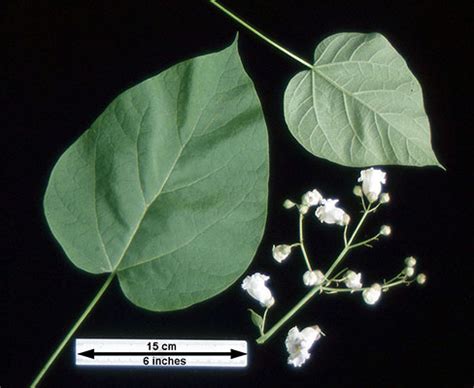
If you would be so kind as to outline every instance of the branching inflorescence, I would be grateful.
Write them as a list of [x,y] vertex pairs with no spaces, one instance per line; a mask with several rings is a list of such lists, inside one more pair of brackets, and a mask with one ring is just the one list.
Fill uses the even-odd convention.
[[[302,277],[304,285],[312,289],[302,299],[268,330],[265,329],[268,312],[275,302],[270,289],[264,284],[271,278],[267,275],[257,273],[248,276],[243,280],[242,287],[265,308],[262,316],[250,309],[252,322],[258,327],[260,334],[257,343],[262,344],[274,334],[310,300],[316,295],[344,293],[360,293],[365,303],[372,305],[376,304],[384,293],[397,286],[408,285],[416,281],[419,285],[426,282],[426,276],[422,273],[416,274],[416,259],[408,256],[404,262],[404,268],[390,279],[363,286],[362,273],[346,268],[340,269],[340,265],[350,252],[359,247],[372,247],[372,243],[391,234],[391,227],[383,224],[375,235],[365,240],[356,239],[368,217],[377,211],[379,207],[390,202],[389,193],[382,193],[382,185],[386,183],[386,173],[378,169],[370,168],[362,171],[358,180],[361,184],[354,187],[353,194],[361,199],[362,215],[354,228],[349,228],[352,224],[350,216],[340,207],[337,199],[326,199],[315,189],[304,194],[299,204],[287,199],[283,205],[286,209],[297,209],[299,217],[299,240],[291,244],[274,245],[272,249],[273,258],[279,263],[284,263],[295,249],[299,249],[305,262],[306,270]],[[313,214],[322,223],[340,225],[343,229],[343,248],[325,271],[319,261],[320,269],[313,269],[310,258],[305,247],[303,226],[305,217]],[[309,349],[324,334],[316,324],[305,328],[301,331],[295,326],[289,330],[285,343],[289,354],[288,363],[299,368],[310,356]],[[309,211],[315,207],[314,213]]]

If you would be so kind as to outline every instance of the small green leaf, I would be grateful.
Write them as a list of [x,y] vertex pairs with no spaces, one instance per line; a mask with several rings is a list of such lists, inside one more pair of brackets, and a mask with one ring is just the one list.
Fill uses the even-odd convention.
[[262,330],[263,318],[257,313],[253,310],[252,309],[248,309],[249,313],[250,311],[251,320],[256,327],[259,328],[260,332]]
[[401,56],[382,35],[375,33],[370,34],[354,33],[339,33],[326,38],[316,48],[313,70],[302,71],[292,78],[285,92],[284,101],[285,119],[292,134],[307,150],[317,156],[342,165],[358,167],[392,164],[415,166],[433,165],[442,167],[431,148],[430,129],[428,118],[424,109],[421,87]]
[[268,140],[262,110],[252,82],[244,71],[235,42],[223,51],[184,61],[126,91],[113,101],[84,134],[61,156],[51,175],[44,201],[45,212],[50,228],[71,261],[80,268],[91,273],[117,272],[123,293],[135,304],[147,309],[160,311],[181,309],[219,294],[239,278],[250,264],[262,237],[266,218],[268,187]]

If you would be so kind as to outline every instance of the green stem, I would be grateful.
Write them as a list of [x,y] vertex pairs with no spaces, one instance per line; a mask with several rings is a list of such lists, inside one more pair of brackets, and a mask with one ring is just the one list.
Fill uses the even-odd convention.
[[370,211],[371,204],[369,202],[369,204],[364,212],[364,213],[359,221],[359,222],[352,234],[347,244],[336,259],[328,270],[325,274],[326,280],[330,276],[337,266],[343,259],[347,253],[351,248],[351,245],[361,227]]
[[350,245],[349,248],[352,249],[361,246],[366,245],[371,242],[377,240],[381,235],[379,232],[378,234],[368,239],[361,242]]
[[280,45],[270,39],[250,25],[235,14],[220,4],[215,0],[210,0],[210,3],[214,5],[222,11],[240,24],[259,37],[268,43],[300,63],[311,69],[314,67],[311,64],[294,54]]
[[269,308],[267,307],[264,312],[262,319],[262,322],[260,330],[260,334],[263,335],[265,328],[265,324],[267,315]]
[[316,286],[304,297],[285,315],[275,324],[273,326],[270,330],[258,338],[256,341],[259,344],[263,344],[289,319],[301,308],[320,290],[320,286]]
[[82,314],[69,331],[54,352],[49,358],[32,383],[30,387],[35,388],[39,383],[67,344],[71,338],[80,326],[90,313],[105,292],[115,276],[116,272],[112,272],[108,277],[93,299]]
[[312,268],[306,251],[304,245],[304,238],[303,225],[303,221],[304,215],[300,214],[299,217],[299,229],[300,247],[302,252],[308,269],[310,271],[312,271]]
[[349,223],[348,223],[344,226],[343,237],[344,241],[344,245],[346,246],[348,245],[347,242],[347,232]]
[[408,280],[404,278],[398,281],[392,282],[394,283],[385,284],[381,285],[383,291],[384,290],[403,284],[409,285],[415,281],[417,279]]
[[338,293],[351,293],[364,291],[364,290],[369,288],[369,287],[354,289],[348,288],[344,288],[326,287],[322,287],[322,291],[333,294]]

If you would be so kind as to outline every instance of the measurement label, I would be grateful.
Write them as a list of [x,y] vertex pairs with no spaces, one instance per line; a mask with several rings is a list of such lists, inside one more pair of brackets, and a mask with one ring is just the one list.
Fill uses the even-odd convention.
[[223,340],[181,340],[159,339],[76,339],[76,365],[121,366],[168,367],[247,367],[247,341]]

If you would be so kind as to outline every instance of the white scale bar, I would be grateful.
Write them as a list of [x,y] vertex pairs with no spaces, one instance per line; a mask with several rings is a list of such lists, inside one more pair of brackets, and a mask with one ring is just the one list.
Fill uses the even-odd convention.
[[[124,366],[163,367],[247,367],[247,342],[234,340],[184,340],[162,339],[76,339],[76,365],[95,366]],[[228,353],[225,355],[182,355],[178,353]],[[101,355],[101,353],[141,353],[137,355],[115,355],[111,354]],[[162,355],[155,355],[151,353],[170,353]],[[230,358],[232,349],[235,358]],[[239,356],[239,352],[245,354]],[[86,355],[79,354],[86,353]]]

